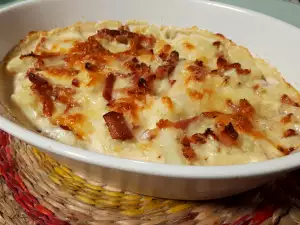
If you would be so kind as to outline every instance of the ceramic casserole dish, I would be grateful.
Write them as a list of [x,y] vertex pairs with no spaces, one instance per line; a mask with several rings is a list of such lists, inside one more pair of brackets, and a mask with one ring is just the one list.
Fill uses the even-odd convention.
[[[0,58],[2,59],[11,48],[30,31],[37,30],[48,30],[58,27],[65,27],[81,21],[122,20],[120,21],[135,20],[147,21],[152,24],[186,27],[196,26],[217,33],[221,33],[235,42],[248,48],[254,55],[264,59],[279,70],[283,75],[285,80],[300,90],[298,79],[300,72],[299,59],[298,55],[300,51],[300,29],[265,15],[244,9],[209,1],[193,0],[151,0],[129,0],[125,1],[117,0],[87,0],[83,3],[79,0],[54,0],[34,1],[21,2],[0,10],[0,27],[1,31],[0,44]],[[239,165],[225,166],[188,166],[160,164],[130,160],[96,153],[63,144],[33,132],[6,116],[0,116],[0,128],[12,135],[45,152],[62,164],[66,165],[78,174],[92,180],[128,191],[163,198],[189,200],[199,200],[219,198],[243,192],[256,187],[282,174],[300,167],[300,154],[296,152],[287,156],[262,162]],[[1,101],[5,102],[8,87],[2,84],[0,91]],[[10,114],[6,110],[5,114]]]

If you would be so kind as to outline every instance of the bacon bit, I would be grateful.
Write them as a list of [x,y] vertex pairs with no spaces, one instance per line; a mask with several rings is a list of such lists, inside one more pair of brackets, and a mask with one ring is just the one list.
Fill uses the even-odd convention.
[[[147,76],[144,78],[141,79],[145,80],[145,83],[143,83],[143,88],[147,89],[144,91],[149,92],[150,92],[152,88],[153,82],[155,81],[156,77],[156,75],[152,74],[148,76]],[[140,85],[139,87],[141,88]]]
[[191,98],[199,100],[203,99],[204,94],[203,96],[203,94],[199,92],[194,90],[188,89],[188,94]]
[[226,37],[224,35],[220,33],[216,33],[216,35],[224,39]]
[[290,113],[288,114],[281,119],[281,122],[285,124],[290,123],[293,115],[294,114]]
[[185,135],[181,141],[181,144],[185,147],[190,147],[191,142],[190,144],[190,138],[189,138],[186,136]]
[[156,124],[156,126],[160,129],[174,127],[174,123],[166,119],[160,119]]
[[224,130],[221,132],[223,132],[229,135],[233,140],[237,140],[238,136],[239,136],[237,132],[235,130],[232,124],[233,123],[229,123],[229,124],[225,126]]
[[206,67],[204,66],[202,61],[198,60],[196,60],[192,65],[188,66],[187,70],[188,69],[192,74],[192,79],[198,81],[204,81],[207,75],[209,74],[210,70]]
[[60,125],[60,129],[61,128],[65,130],[70,131],[72,130],[67,126],[63,125]]
[[138,82],[138,87],[141,88],[147,88],[147,83],[145,79],[144,78],[140,78]]
[[[235,114],[226,114],[219,112],[214,111],[212,112],[206,112],[202,113],[203,116],[207,118],[211,118],[212,119],[217,118],[216,126],[224,126],[221,124],[227,124],[231,121],[234,127],[234,128],[241,132],[245,132],[253,134],[256,133],[252,130],[253,128],[253,126],[249,118],[243,114],[239,113]],[[262,136],[261,133],[257,133],[257,136],[260,137]]]
[[103,116],[111,136],[113,139],[124,140],[129,140],[133,138],[132,132],[131,131],[127,125],[126,121],[123,115],[117,112],[112,111],[107,113]]
[[146,49],[152,49],[156,41],[154,37],[152,36],[147,36],[129,31],[124,29],[115,30],[105,29],[101,29],[103,30],[99,30],[95,36],[99,38],[104,38],[110,41],[115,40],[121,43],[126,44],[130,43],[131,48],[130,52],[135,52],[139,50]]
[[52,86],[48,83],[48,81],[43,78],[42,77],[40,74],[35,74],[29,71],[27,74],[27,75],[29,79],[33,84],[31,87],[32,90],[37,93],[43,105],[43,114],[48,117],[51,117],[54,110],[54,106],[51,96],[53,90]]
[[293,129],[289,129],[285,131],[283,135],[284,139],[285,138],[293,136],[296,136],[297,134],[297,132]]
[[288,95],[284,94],[283,94],[281,98],[281,103],[291,105],[296,107],[300,107],[299,103],[294,102]]
[[113,73],[109,73],[106,78],[105,83],[105,84],[102,95],[104,98],[105,99],[109,102],[111,101],[112,97],[112,93],[114,84],[116,80],[116,78],[114,74]]
[[218,49],[220,47],[221,43],[220,41],[215,41],[214,43],[213,41],[213,46],[217,47]]
[[212,69],[211,74],[219,74],[219,72],[216,68],[215,70],[213,70]]
[[166,61],[168,57],[169,53],[171,49],[171,45],[167,44],[163,46],[164,47],[160,50],[159,57],[164,61]]
[[30,53],[19,56],[21,57],[18,58],[23,59],[29,57],[37,58],[39,56],[37,55],[31,51]]
[[247,75],[251,73],[251,70],[249,69],[243,69],[239,68],[237,69],[236,70],[237,74],[240,75]]
[[217,65],[218,69],[225,70],[225,71],[233,69],[235,69],[238,75],[247,75],[252,72],[250,71],[252,70],[247,69],[243,69],[241,68],[241,64],[239,63],[231,63],[233,64],[228,63],[228,61],[223,57],[225,56],[219,56],[217,60]]
[[75,104],[69,104],[67,105],[66,106],[66,107],[64,111],[65,114],[67,114],[74,105],[75,107]]
[[190,138],[190,142],[194,144],[205,144],[206,142],[206,137],[205,135],[200,133],[195,133],[197,134],[193,134]]
[[169,82],[172,87],[176,82],[176,80],[170,80],[169,78]]
[[117,36],[124,35],[128,36],[128,38],[131,38],[135,35],[131,32],[123,29],[115,30],[113,30],[105,28],[103,29],[102,29],[97,32],[97,36],[100,38],[105,38],[110,40],[111,41],[117,38]]
[[192,44],[188,42],[186,43],[184,43],[184,47],[188,49],[189,50],[191,50],[195,48],[196,47]]
[[294,151],[296,149],[293,147],[285,148],[281,146],[277,146],[277,149],[281,152],[286,155],[288,155]]
[[241,64],[239,63],[234,63],[230,64],[226,64],[224,67],[225,70],[236,69],[241,69]]
[[43,114],[48,117],[52,116],[52,114],[54,110],[54,105],[53,101],[56,100],[62,103],[67,105],[67,107],[71,107],[75,104],[72,97],[75,93],[75,90],[71,88],[67,88],[56,86],[57,87],[52,87],[52,85],[39,74],[34,74],[30,69],[27,73],[27,75],[29,79],[33,84],[32,83],[31,89],[39,96],[41,101],[43,105]]
[[139,78],[140,77],[144,75],[150,74],[151,72],[151,67],[146,64],[142,62],[140,63],[136,57],[135,57],[131,59],[131,60],[124,63],[124,66],[129,69],[132,73],[134,75]]
[[158,78],[161,79],[168,75],[168,73],[167,69],[163,66],[160,66],[157,68],[155,73]]
[[33,84],[41,86],[43,85],[47,85],[49,84],[48,81],[43,78],[42,78],[40,74],[34,74],[33,72],[29,72],[27,75],[29,79]]
[[182,150],[183,156],[187,159],[191,161],[195,160],[197,157],[196,153],[195,152],[191,147],[183,147]]
[[173,103],[170,97],[166,96],[163,96],[161,100],[162,100],[163,104],[165,104],[166,105],[168,109],[172,111],[174,106],[173,107]]
[[169,77],[173,71],[174,71],[176,67],[178,62],[179,62],[179,53],[176,51],[172,51],[167,59],[164,64],[160,66],[156,69],[155,74],[157,78],[162,79],[166,77]]
[[165,46],[164,44],[162,51],[165,52],[169,52],[171,49],[171,45],[167,44]]
[[80,87],[80,81],[76,78],[75,77],[72,81],[72,85],[76,87]]
[[98,71],[98,67],[94,65],[91,63],[87,62],[86,64],[85,62],[85,69],[92,72],[97,72]]
[[130,88],[127,88],[127,91],[125,87],[125,93],[126,91],[129,96],[130,101],[136,101],[134,100],[145,102],[146,100],[146,95],[148,91],[148,88],[144,87],[134,87]]
[[199,118],[199,116],[195,116],[187,119],[181,120],[175,123],[174,126],[177,129],[183,129],[183,130],[187,128],[191,123],[197,121]]
[[252,87],[255,92],[260,86],[261,85],[257,84]]
[[219,58],[218,56],[217,62],[217,66],[219,69],[223,69],[228,63],[226,59],[222,56],[220,56]]
[[[110,39],[114,39],[118,41],[122,40],[121,44],[122,43],[123,43],[127,44],[129,41],[129,39],[138,38],[142,39],[139,41],[147,42],[144,44],[148,46],[146,47],[152,48],[155,42],[153,44],[153,39],[152,37],[148,37],[143,35],[132,32],[126,29],[112,30],[107,29],[103,29],[99,31],[98,32],[98,36]],[[126,40],[125,42],[123,41]]]
[[225,145],[230,146],[235,144],[237,139],[238,139],[239,134],[237,132],[234,128],[231,122],[223,128],[225,129],[221,131],[219,136],[218,137],[220,142]]

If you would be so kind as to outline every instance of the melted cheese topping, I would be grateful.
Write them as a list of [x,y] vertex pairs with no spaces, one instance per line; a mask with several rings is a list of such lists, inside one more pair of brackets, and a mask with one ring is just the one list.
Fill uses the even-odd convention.
[[[79,23],[71,27],[44,32],[31,33],[6,59],[6,69],[14,78],[14,91],[12,99],[35,126],[49,137],[67,144],[83,147],[91,151],[132,159],[173,164],[208,165],[222,165],[239,164],[262,161],[288,154],[300,145],[299,131],[300,109],[296,102],[300,101],[298,93],[282,79],[279,73],[261,60],[253,58],[245,48],[236,45],[225,37],[195,28],[179,29],[172,27],[161,27],[132,21],[127,23],[125,28],[140,35],[148,41],[156,41],[149,47],[136,46],[135,52],[131,52],[132,43],[122,36],[97,36],[97,32],[104,29],[119,30],[122,24],[115,21],[107,21],[99,23]],[[114,110],[123,115],[133,137],[123,140],[113,137],[103,115]],[[146,74],[153,74],[157,77],[151,84],[151,92],[131,96],[128,91],[137,86],[133,79],[137,76],[142,84],[146,79],[140,80]],[[165,68],[168,74],[158,78],[159,67],[168,63],[172,51],[178,53],[179,59],[172,68]],[[198,117],[184,127],[168,126],[158,127],[159,121],[166,120],[173,123],[194,117]],[[112,85],[111,100],[107,100],[102,93],[106,87],[108,74],[114,74],[115,80]],[[250,116],[242,112],[241,100],[246,99],[255,112]],[[132,70],[129,64],[134,59],[139,65],[132,68],[142,70],[143,62],[150,71],[137,73]],[[211,117],[204,116],[203,112],[218,112],[228,116]],[[283,103],[282,95],[287,95],[294,104]],[[245,121],[250,123],[251,127],[246,128],[241,125]],[[283,135],[289,129],[294,131],[292,135]],[[236,121],[237,115],[242,116],[243,122]],[[191,141],[194,134],[202,138]],[[184,143],[184,138],[190,139],[190,143]]]

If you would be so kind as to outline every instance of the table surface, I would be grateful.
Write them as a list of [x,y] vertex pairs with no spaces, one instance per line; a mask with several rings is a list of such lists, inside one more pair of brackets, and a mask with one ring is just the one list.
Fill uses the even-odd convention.
[[[277,18],[294,25],[300,27],[300,0],[211,0],[214,1],[229,4],[234,5],[245,8],[251,9]],[[0,7],[8,5],[11,2],[15,2],[16,0],[0,0]]]

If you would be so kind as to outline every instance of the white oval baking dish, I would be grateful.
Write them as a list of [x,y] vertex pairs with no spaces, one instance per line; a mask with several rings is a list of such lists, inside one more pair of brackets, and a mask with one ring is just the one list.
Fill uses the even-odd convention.
[[[216,3],[210,1],[192,0],[101,0],[45,0],[41,1],[25,1],[0,10],[0,59],[23,37],[31,30],[43,30],[70,25],[80,20],[95,21],[111,19],[125,21],[131,19],[148,21],[149,23],[185,27],[194,26],[223,34],[237,43],[249,48],[252,53],[266,60],[272,65],[278,68],[287,81],[300,90],[300,85],[297,81],[300,74],[299,54],[300,50],[300,30],[290,25],[270,17],[244,9]],[[4,117],[0,117],[0,128],[14,136],[46,152],[60,162],[65,164],[76,172],[91,179],[122,189],[152,196],[175,199],[198,200],[218,198],[235,194],[254,188],[275,177],[286,172],[300,167],[300,154],[296,153],[285,157],[258,163],[230,166],[187,166],[155,164],[130,160],[104,155],[65,145],[32,132],[10,121]]]

